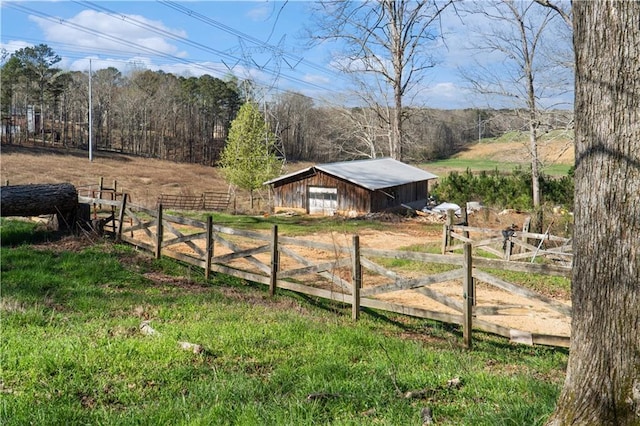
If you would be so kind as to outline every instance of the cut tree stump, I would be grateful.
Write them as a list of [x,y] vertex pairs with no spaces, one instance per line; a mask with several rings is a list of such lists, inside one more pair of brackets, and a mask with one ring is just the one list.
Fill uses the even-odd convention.
[[78,207],[78,194],[76,189],[71,183],[61,183],[59,184],[36,184],[4,186],[0,188],[0,216],[5,217],[16,216],[27,217],[53,214],[57,215],[60,228],[67,228],[72,226]]

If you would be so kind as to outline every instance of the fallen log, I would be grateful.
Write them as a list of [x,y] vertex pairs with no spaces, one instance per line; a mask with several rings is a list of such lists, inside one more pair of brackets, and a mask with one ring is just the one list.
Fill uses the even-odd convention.
[[78,194],[76,189],[72,184],[66,183],[59,184],[36,184],[4,186],[0,188],[0,213],[1,217],[17,216],[30,217],[51,214],[57,214],[66,215],[71,212],[75,212],[78,206]]
[[75,222],[79,204],[77,190],[72,184],[66,183],[59,184],[36,184],[4,186],[0,188],[0,216],[5,217],[15,216],[28,217],[55,214],[58,224],[58,229],[71,229]]

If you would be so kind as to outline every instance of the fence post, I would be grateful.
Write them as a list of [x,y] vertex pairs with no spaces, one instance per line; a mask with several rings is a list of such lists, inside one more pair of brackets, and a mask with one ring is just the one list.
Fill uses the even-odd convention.
[[508,238],[505,243],[505,251],[504,256],[505,260],[509,261],[512,253],[513,247],[513,242],[511,241],[511,237],[508,237]]
[[454,214],[454,210],[448,208],[447,213],[446,222],[443,226],[442,250],[442,254],[446,254],[448,246],[450,242],[450,237],[451,227],[453,224],[455,215]]
[[464,268],[463,285],[463,338],[465,347],[468,349],[472,349],[472,326],[473,306],[475,303],[475,298],[472,271],[472,248],[470,243],[464,243],[463,268]]
[[162,222],[163,208],[162,204],[158,204],[157,213],[157,233],[156,237],[155,256],[156,260],[161,258],[161,249],[163,237],[163,226]]
[[210,277],[211,266],[213,253],[213,225],[212,216],[207,216],[206,233],[207,234],[206,238],[206,259],[205,263],[206,267],[205,272],[205,278],[207,281]]
[[125,215],[125,211],[127,202],[128,194],[124,192],[118,216],[118,228],[116,232],[116,241],[121,241],[122,232],[123,228],[123,224]]
[[362,286],[362,272],[360,258],[359,235],[353,235],[353,250],[352,257],[353,255],[352,286],[352,320],[359,320],[360,308],[360,290]]
[[[526,244],[528,244],[528,239],[526,235],[529,232],[530,228],[531,221],[531,217],[527,217],[524,222],[523,224],[522,231],[522,238],[521,236],[522,241]],[[520,250],[517,252],[521,252],[524,250]]]
[[271,260],[270,287],[269,292],[270,296],[274,296],[275,294],[277,282],[277,276],[279,259],[278,244],[278,226],[273,224],[272,237]]

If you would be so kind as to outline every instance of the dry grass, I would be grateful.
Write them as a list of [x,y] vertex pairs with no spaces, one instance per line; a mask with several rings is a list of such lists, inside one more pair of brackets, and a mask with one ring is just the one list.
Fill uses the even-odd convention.
[[[111,187],[116,180],[118,190],[129,194],[133,202],[151,207],[155,205],[158,196],[163,193],[171,194],[197,195],[206,191],[227,191],[230,187],[216,168],[192,164],[187,164],[101,152],[95,153],[92,163],[88,159],[87,151],[49,149],[33,147],[20,147],[3,145],[2,150],[0,175],[2,184],[7,182],[11,184],[50,183],[70,182],[78,188],[89,185],[97,186],[102,176],[105,187]],[[238,202],[242,202],[247,196],[243,193],[237,193]]]
[[[154,207],[160,194],[198,195],[206,191],[226,191],[231,190],[217,168],[193,164],[187,164],[123,155],[115,153],[96,152],[91,163],[88,159],[88,152],[79,150],[65,150],[50,148],[13,146],[3,145],[0,160],[0,183],[5,184],[53,183],[69,182],[79,188],[89,185],[97,186],[102,176],[106,187],[112,187],[115,180],[119,191],[128,193],[134,203]],[[504,141],[499,143],[485,143],[471,145],[468,149],[457,155],[461,158],[492,158],[498,160],[520,158],[526,152],[522,141]],[[540,146],[541,158],[555,158],[557,163],[571,163],[573,159],[573,147],[564,140],[544,141]],[[238,190],[234,198],[237,211],[248,211],[249,203],[248,193]],[[292,163],[287,165],[287,173],[309,166],[309,163]],[[266,209],[267,199],[257,201],[257,210]]]
[[[527,136],[519,133],[511,135],[507,135],[502,138],[488,142],[477,143],[469,145],[466,149],[455,156],[455,158],[466,159],[490,159],[498,161],[527,163],[531,160],[528,155],[529,149],[529,142]],[[555,134],[549,135],[543,135],[538,142],[538,154],[541,161],[546,164],[574,164],[574,145],[573,140],[570,136],[563,133]]]

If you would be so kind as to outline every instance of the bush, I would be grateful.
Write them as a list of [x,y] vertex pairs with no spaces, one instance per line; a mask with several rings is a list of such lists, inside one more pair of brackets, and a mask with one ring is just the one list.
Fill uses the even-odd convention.
[[[469,201],[478,201],[489,207],[502,208],[510,208],[518,210],[531,210],[533,206],[531,171],[518,167],[509,175],[501,174],[497,169],[490,172],[483,171],[475,176],[468,168],[464,173],[452,172],[435,186],[432,193],[437,199],[458,204],[463,206]],[[541,200],[543,204],[560,205],[567,209],[571,209],[573,205],[573,196],[574,184],[571,175],[557,179],[544,175],[540,175]]]

